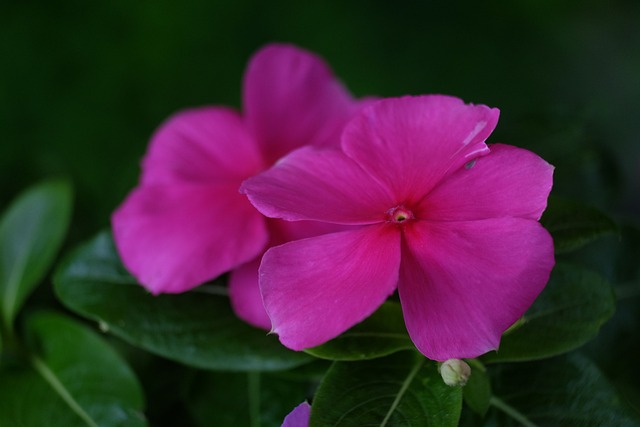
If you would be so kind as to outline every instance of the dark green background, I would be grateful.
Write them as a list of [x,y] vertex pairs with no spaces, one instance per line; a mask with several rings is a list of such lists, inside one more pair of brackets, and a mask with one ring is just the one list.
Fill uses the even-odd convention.
[[529,147],[557,165],[555,194],[569,194],[623,215],[639,212],[637,192],[640,188],[640,1],[585,1],[529,0],[476,2],[352,1],[175,1],[0,1],[0,204],[4,204],[26,185],[52,175],[70,175],[76,187],[77,195],[72,241],[82,239],[108,224],[109,214],[136,182],[139,162],[153,129],[172,112],[192,105],[219,104],[239,106],[242,73],[249,56],[266,42],[281,41],[297,44],[323,55],[354,94],[389,96],[440,92],[500,108],[503,116],[491,140]]

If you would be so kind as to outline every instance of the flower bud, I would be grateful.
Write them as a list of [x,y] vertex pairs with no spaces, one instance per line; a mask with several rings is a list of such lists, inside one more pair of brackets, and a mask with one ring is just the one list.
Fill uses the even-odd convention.
[[471,368],[467,363],[459,359],[449,359],[441,364],[439,371],[445,383],[449,386],[464,386],[467,382],[471,374]]

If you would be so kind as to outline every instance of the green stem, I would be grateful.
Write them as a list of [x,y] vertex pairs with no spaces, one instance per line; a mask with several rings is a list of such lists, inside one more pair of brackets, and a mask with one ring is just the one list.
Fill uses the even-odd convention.
[[526,427],[537,427],[537,425],[528,420],[526,417],[514,408],[506,403],[498,397],[492,396],[490,399],[490,404],[503,412]]

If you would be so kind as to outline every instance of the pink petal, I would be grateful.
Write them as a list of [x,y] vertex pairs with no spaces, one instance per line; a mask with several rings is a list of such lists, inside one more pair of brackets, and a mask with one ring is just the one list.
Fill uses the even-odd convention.
[[384,225],[374,225],[353,230],[319,236],[292,242],[268,250],[264,256],[260,269],[260,285],[264,303],[273,325],[273,332],[278,334],[282,343],[289,348],[296,350],[317,346],[339,335],[374,312],[396,289],[400,259],[400,236],[397,228]]
[[462,222],[433,222],[419,221],[405,231],[400,277],[399,292],[408,331],[413,341],[421,352],[430,359],[441,361],[451,358],[473,358],[498,347],[501,335],[506,329],[522,316],[547,283],[554,262],[553,243],[549,233],[536,221],[517,218],[503,218],[489,220]]
[[194,287],[254,258],[262,251],[267,240],[267,234],[264,219],[248,202],[245,197],[236,192],[237,185],[222,186],[142,186],[132,192],[112,217],[113,230],[116,244],[124,264],[139,281],[153,293],[179,293]]
[[263,173],[249,179],[242,184],[241,192],[245,193],[256,208],[266,216],[293,221],[298,220],[314,220],[344,224],[369,224],[383,221],[387,210],[396,204],[384,186],[378,183],[354,162],[337,149],[322,149],[314,147],[306,147],[295,151],[278,162],[275,166]]
[[143,162],[142,183],[147,184],[164,184],[187,183],[193,184],[226,182],[230,180],[241,180],[258,172],[263,168],[258,147],[247,131],[241,119],[237,113],[229,109],[217,107],[205,107],[179,112],[167,120],[155,133]]
[[338,145],[340,133],[343,127],[355,111],[357,105],[323,60],[314,54],[290,45],[272,44],[261,49],[251,60],[245,76],[243,100],[245,117],[249,128],[260,143],[267,163],[272,163],[292,150],[308,144],[325,145]]
[[342,145],[346,154],[392,190],[401,203],[415,204],[436,185],[449,170],[454,170],[475,158],[488,152],[485,140],[496,126],[499,111],[482,105],[476,106],[464,104],[462,100],[447,96],[432,95],[416,97],[407,97],[382,100],[365,109],[348,124],[343,134]]
[[303,403],[294,408],[292,412],[287,415],[281,427],[308,427],[310,418],[311,406],[307,402],[303,402]]
[[265,310],[263,303],[258,281],[258,270],[262,256],[258,256],[253,260],[238,267],[231,272],[228,285],[230,301],[235,314],[241,319],[255,327],[267,330],[271,330],[271,322]]
[[546,207],[547,199],[552,187],[553,167],[535,154],[526,150],[506,145],[496,144],[490,146],[490,154],[475,160],[453,173],[430,193],[422,205],[423,218],[438,220],[471,220],[510,216],[538,220]]

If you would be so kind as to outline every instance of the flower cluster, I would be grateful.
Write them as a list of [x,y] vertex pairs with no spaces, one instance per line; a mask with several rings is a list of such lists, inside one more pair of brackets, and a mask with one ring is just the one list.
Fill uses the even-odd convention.
[[276,332],[284,345],[295,350],[313,347],[332,339],[370,315],[397,289],[410,338],[424,355],[435,360],[475,357],[499,346],[500,335],[522,315],[544,287],[554,264],[553,241],[539,222],[552,186],[553,167],[531,152],[508,145],[485,143],[498,121],[499,110],[465,103],[454,97],[435,95],[354,101],[318,57],[290,46],[272,45],[255,54],[244,80],[244,115],[222,107],[209,107],[180,113],[163,125],[154,137],[142,166],[142,181],[112,217],[115,240],[125,265],[151,293],[181,293],[230,270],[230,300],[238,316],[252,324]]

